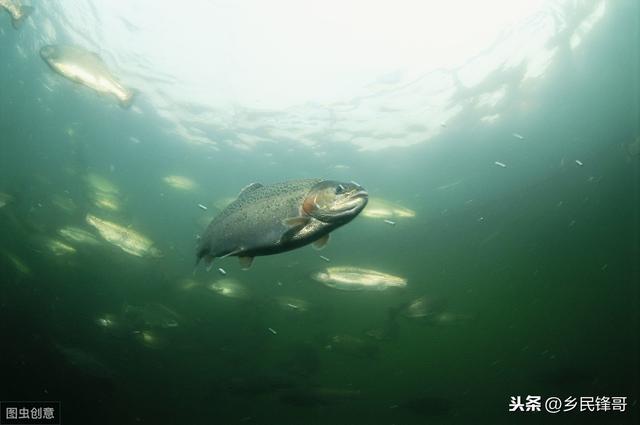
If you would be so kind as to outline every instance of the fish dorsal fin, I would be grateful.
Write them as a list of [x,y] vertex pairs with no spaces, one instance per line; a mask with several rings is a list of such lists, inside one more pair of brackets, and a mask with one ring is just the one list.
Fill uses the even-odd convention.
[[328,233],[325,235],[313,242],[313,246],[316,250],[320,250],[324,248],[328,242],[330,238],[330,234]]
[[249,184],[242,189],[241,190],[238,195],[238,199],[246,195],[247,194],[252,192],[262,187],[263,187],[263,185],[259,183],[255,182]]
[[239,259],[240,264],[242,269],[244,270],[248,270],[251,266],[253,262],[254,258],[255,257],[247,256],[240,256]]
[[282,224],[288,228],[281,237],[281,241],[284,241],[292,239],[294,235],[304,228],[312,219],[309,217],[300,216],[283,219]]

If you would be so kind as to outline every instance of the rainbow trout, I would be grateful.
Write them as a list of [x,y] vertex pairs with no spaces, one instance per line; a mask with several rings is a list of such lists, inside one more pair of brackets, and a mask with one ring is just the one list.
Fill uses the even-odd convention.
[[250,267],[255,256],[271,255],[295,249],[312,243],[320,249],[328,242],[330,232],[354,219],[367,204],[368,194],[363,188],[354,182],[348,183],[318,179],[306,179],[285,182],[264,186],[258,183],[252,183],[243,189],[236,200],[231,203],[216,217],[212,220],[198,244],[196,265],[203,257],[209,270],[214,259],[235,256],[239,257],[242,267],[246,269]]

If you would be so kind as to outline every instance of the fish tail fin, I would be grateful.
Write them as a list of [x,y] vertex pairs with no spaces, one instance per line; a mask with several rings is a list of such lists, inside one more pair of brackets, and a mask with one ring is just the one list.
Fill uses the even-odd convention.
[[130,107],[138,93],[138,91],[133,89],[129,89],[131,90],[126,91],[125,96],[121,98],[119,98],[119,103],[122,108],[127,109]]
[[21,11],[20,17],[16,19],[12,19],[12,24],[15,29],[17,29],[23,24],[27,17],[29,17],[34,10],[34,8],[30,6],[29,6],[24,5],[20,6],[20,13]]

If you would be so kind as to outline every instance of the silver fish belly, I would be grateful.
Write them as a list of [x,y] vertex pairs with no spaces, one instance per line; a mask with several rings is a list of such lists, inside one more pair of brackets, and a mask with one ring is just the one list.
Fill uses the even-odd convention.
[[56,72],[70,80],[90,88],[99,93],[111,95],[117,98],[121,106],[125,108],[130,106],[134,95],[134,91],[125,87],[114,77],[100,57],[96,54],[79,47],[73,46],[66,46],[50,45],[41,48],[40,54],[44,61]]

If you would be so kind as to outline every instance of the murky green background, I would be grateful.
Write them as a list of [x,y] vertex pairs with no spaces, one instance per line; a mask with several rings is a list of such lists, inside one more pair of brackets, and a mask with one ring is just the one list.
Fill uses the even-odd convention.
[[[216,149],[184,143],[141,92],[129,111],[55,75],[39,57],[38,13],[26,26],[14,31],[6,13],[0,14],[0,190],[6,201],[0,209],[0,400],[61,400],[64,424],[236,424],[637,423],[639,337],[638,184],[639,90],[638,6],[632,2],[613,2],[579,54],[572,54],[562,37],[555,39],[560,52],[542,79],[527,91],[517,84],[522,74],[497,70],[487,81],[488,88],[505,84],[508,90],[500,121],[489,127],[478,123],[479,114],[460,91],[462,112],[428,143],[369,152],[330,139],[312,148],[289,141],[257,144],[245,151],[221,143]],[[335,232],[328,247],[319,253],[309,247],[281,255],[257,258],[250,271],[241,271],[234,257],[216,262],[245,289],[239,298],[225,297],[207,287],[222,277],[215,271],[193,270],[195,237],[223,202],[253,180],[265,183],[317,176],[360,182],[372,196],[413,210],[415,217],[392,217],[396,226],[364,215]],[[629,404],[625,413],[508,413],[510,395],[572,396],[627,396]],[[371,268],[408,278],[408,287],[378,292],[344,292],[322,286],[310,276],[332,264]],[[159,259],[132,256],[105,241],[84,220],[87,212],[146,235],[164,255]],[[106,179],[117,188],[117,212],[95,205],[97,189],[86,180],[91,175]],[[68,225],[90,231],[99,242],[96,246],[66,241],[57,232]],[[419,296],[429,300],[430,318],[411,318],[406,307]],[[162,181],[169,175],[186,176],[197,184],[193,190],[180,190]],[[76,252],[52,251],[51,240],[62,240]],[[223,140],[226,132],[210,136]],[[48,77],[59,83],[48,87]]]

